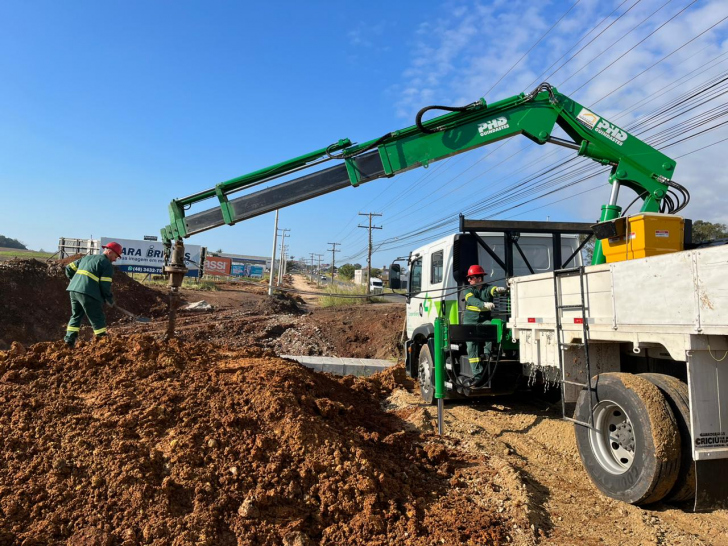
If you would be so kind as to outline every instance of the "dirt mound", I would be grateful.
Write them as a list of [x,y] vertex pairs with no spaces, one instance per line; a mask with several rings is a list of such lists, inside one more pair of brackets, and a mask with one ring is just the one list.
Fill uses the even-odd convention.
[[[68,282],[64,273],[64,266],[79,256],[45,263],[35,259],[15,259],[0,264],[0,350],[7,349],[13,340],[26,344],[57,339],[64,335],[65,327],[70,316],[70,303],[67,291]],[[167,301],[158,291],[140,284],[122,272],[115,271],[112,289],[117,303],[133,313],[148,316],[160,316],[166,313]],[[128,319],[119,310],[106,308],[106,315],[109,322]],[[83,328],[81,336],[90,336],[90,331]]]
[[313,544],[505,544],[509,524],[505,516],[475,501],[467,483],[488,484],[494,472],[482,458],[467,457],[444,446],[438,438],[406,431],[405,422],[381,409],[380,395],[397,383],[396,371],[371,380],[335,379],[257,350],[232,350],[204,343],[160,342],[148,336],[137,335],[79,344],[73,353],[60,342],[38,344],[26,350],[16,343],[13,352],[0,352],[0,544],[164,545]]
[[295,298],[286,293],[275,293],[271,296],[266,296],[264,301],[259,303],[254,310],[256,314],[263,315],[300,314],[306,313],[299,306]]
[[401,337],[405,313],[403,306],[394,304],[377,304],[364,306],[336,307],[314,310],[312,320],[325,335],[326,339],[333,347],[333,354],[355,358],[382,358],[403,357]]

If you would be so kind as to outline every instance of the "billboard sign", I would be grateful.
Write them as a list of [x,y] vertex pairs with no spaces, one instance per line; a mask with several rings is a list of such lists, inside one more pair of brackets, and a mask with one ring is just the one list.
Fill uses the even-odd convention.
[[233,262],[231,268],[231,275],[235,276],[257,278],[262,278],[263,274],[264,266],[262,265],[246,264]]
[[229,276],[231,268],[231,258],[216,257],[208,255],[205,260],[204,269],[204,274],[208,275]]
[[[155,241],[147,241],[102,237],[101,242],[102,247],[113,241],[117,242],[123,247],[122,256],[113,265],[120,270],[129,273],[144,273],[162,275],[164,266],[163,243]],[[190,269],[185,276],[198,278],[201,249],[200,245],[185,245],[185,265]]]

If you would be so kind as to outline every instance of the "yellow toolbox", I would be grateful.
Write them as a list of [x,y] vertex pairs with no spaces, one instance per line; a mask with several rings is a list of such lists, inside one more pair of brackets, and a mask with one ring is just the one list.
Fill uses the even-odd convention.
[[684,249],[684,218],[675,215],[655,213],[640,213],[620,220],[624,221],[624,231],[615,237],[610,237],[602,240],[602,247],[607,263],[611,263],[680,251]]

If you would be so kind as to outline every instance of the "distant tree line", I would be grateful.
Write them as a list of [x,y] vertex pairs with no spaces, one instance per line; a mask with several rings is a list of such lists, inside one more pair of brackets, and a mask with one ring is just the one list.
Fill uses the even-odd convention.
[[728,238],[728,228],[727,224],[706,222],[698,219],[697,221],[693,222],[692,231],[692,238],[695,243],[714,241],[713,240]]
[[[363,269],[362,265],[358,263],[353,264],[347,263],[337,268],[337,272],[339,277],[343,279],[350,280],[354,278],[354,272],[359,269]],[[382,270],[378,268],[372,268],[370,274],[370,278],[376,278],[381,276]]]
[[26,246],[16,239],[11,238],[0,235],[0,247],[19,249],[23,250],[27,250]]

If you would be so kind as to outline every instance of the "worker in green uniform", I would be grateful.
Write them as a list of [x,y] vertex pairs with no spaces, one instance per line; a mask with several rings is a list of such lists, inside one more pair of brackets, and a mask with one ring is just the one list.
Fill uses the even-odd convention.
[[[467,280],[469,287],[464,291],[465,307],[463,318],[463,324],[481,324],[490,323],[491,317],[491,312],[495,306],[493,296],[506,293],[507,289],[495,286],[491,287],[484,283],[485,272],[482,267],[476,264],[469,268],[467,274]],[[466,341],[469,362],[473,375],[472,379],[468,382],[468,386],[476,388],[481,386],[486,380],[483,362],[489,360],[492,349],[492,342],[482,343]]]
[[67,326],[67,331],[64,340],[67,345],[72,348],[75,344],[83,317],[86,316],[91,324],[97,339],[107,335],[106,321],[103,309],[104,302],[113,307],[114,301],[111,289],[113,270],[112,264],[122,255],[122,246],[115,242],[111,242],[103,247],[103,254],[85,256],[69,264],[65,270],[66,276],[71,280],[67,289],[70,295],[72,314]]

